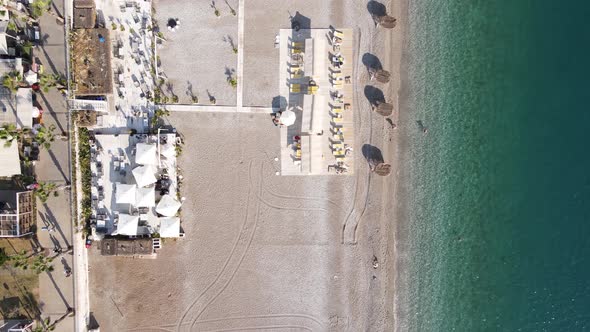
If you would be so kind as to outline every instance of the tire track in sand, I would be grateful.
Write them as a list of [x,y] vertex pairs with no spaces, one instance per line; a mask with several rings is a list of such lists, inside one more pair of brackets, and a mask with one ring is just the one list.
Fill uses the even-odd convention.
[[[309,321],[309,325],[313,327],[314,323],[319,330],[323,330],[325,324],[321,322],[318,318],[310,315],[302,314],[269,314],[265,315],[250,315],[238,316],[219,318],[199,320],[195,324],[217,323],[215,322],[233,321],[246,320],[265,319],[280,318],[303,319]],[[172,330],[168,329],[176,326],[176,324],[166,324],[159,326],[147,326],[128,329],[126,330],[130,332],[133,331],[146,331],[155,330],[168,331],[172,332]],[[189,324],[189,321],[182,324],[185,325]]]
[[[255,226],[258,216],[258,212],[259,206],[257,206],[255,213],[254,220],[249,221],[255,225],[248,225],[250,210],[250,205],[253,198],[251,197],[252,189],[251,183],[252,177],[251,173],[253,161],[250,161],[248,169],[248,191],[247,200],[244,218],[239,234],[235,241],[231,250],[221,270],[216,277],[185,310],[176,325],[175,331],[179,332],[181,331],[181,327],[191,311],[206,294],[216,285],[221,285],[223,290],[224,281],[222,280],[224,276],[228,276],[225,286],[230,282],[238,269],[248,249],[254,234]],[[201,310],[197,310],[197,318],[189,320],[191,323],[195,321],[202,312],[206,306]],[[238,260],[233,268],[229,264],[239,256]],[[244,248],[240,252],[242,253],[238,255],[236,253],[241,244]],[[234,270],[231,272],[227,272],[230,268]],[[212,298],[217,297],[219,292]],[[243,241],[247,238],[249,238],[247,241]]]
[[[240,267],[253,240],[259,218],[260,206],[260,201],[257,201],[253,217],[251,219],[249,227],[242,228],[246,231],[250,231],[247,241],[244,248],[241,252],[241,254],[231,272],[227,275],[226,280],[221,280],[223,278],[217,278],[215,282],[210,285],[219,284],[219,290],[210,297],[202,306],[202,307],[194,312],[195,316],[190,322],[189,331],[191,331],[196,322],[203,312],[227,287],[233,279]],[[262,185],[263,165],[260,166],[260,177],[258,181],[258,192],[254,195],[260,196],[262,192]],[[249,192],[252,192],[252,179],[251,172],[253,160],[250,163],[248,174]],[[191,308],[196,304],[198,304],[200,299],[206,296],[207,291],[213,287],[211,286],[194,302]],[[247,225],[249,211],[247,211],[244,226]],[[224,269],[218,276],[223,276]],[[181,330],[179,325],[177,331]],[[242,236],[243,232],[238,239],[239,240]],[[251,199],[249,195],[247,199]],[[220,279],[221,282],[217,283]]]
[[[368,204],[368,199],[372,172],[370,170],[365,178],[366,184],[364,192],[364,198],[361,198],[361,202],[357,200],[358,194],[361,187],[359,183],[361,179],[361,174],[359,173],[357,167],[357,173],[355,177],[355,189],[350,210],[342,224],[342,244],[346,244],[353,245],[357,244],[357,236],[358,226]],[[361,34],[360,29],[357,28],[358,32],[358,36],[356,48],[356,65],[354,68],[353,76],[358,77],[361,64],[359,56],[360,54]],[[370,110],[366,113],[368,117],[368,144],[372,143],[373,138],[372,117],[374,112]],[[355,109],[362,109],[359,107],[360,95],[358,87],[355,91]],[[359,130],[361,131],[363,122],[361,112],[358,112],[357,122]],[[360,213],[357,217],[356,213],[358,209],[361,209]],[[370,51],[372,51],[372,40],[371,42]],[[357,209],[357,204],[359,205]]]

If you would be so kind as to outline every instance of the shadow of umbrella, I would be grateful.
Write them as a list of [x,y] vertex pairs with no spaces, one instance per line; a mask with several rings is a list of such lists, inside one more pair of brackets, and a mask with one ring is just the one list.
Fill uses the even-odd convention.
[[366,85],[364,89],[364,93],[366,98],[367,98],[371,105],[375,106],[379,103],[384,103],[385,101],[385,97],[383,91],[373,86],[369,85]]
[[368,144],[364,144],[361,150],[364,157],[370,165],[371,164],[375,164],[375,165],[383,162],[384,161],[382,153],[380,149],[372,145]]
[[382,65],[379,59],[374,55],[369,53],[365,53],[362,57],[362,63],[366,66],[369,71],[374,70],[374,71],[381,70],[383,69]]
[[376,1],[369,1],[367,4],[367,9],[372,16],[378,17],[383,16],[387,14],[387,10],[385,6],[381,3]]
[[271,105],[273,112],[275,112],[283,110],[287,107],[287,99],[283,96],[277,96],[272,99],[272,103]]
[[308,17],[304,16],[298,11],[297,11],[294,16],[291,17],[291,28],[296,31],[298,31],[301,29],[310,29],[311,27],[311,21]]

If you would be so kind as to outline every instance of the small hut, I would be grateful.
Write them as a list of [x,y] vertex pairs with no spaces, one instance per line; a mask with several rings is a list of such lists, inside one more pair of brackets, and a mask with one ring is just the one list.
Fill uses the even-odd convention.
[[386,117],[391,115],[393,111],[393,105],[389,103],[383,102],[379,102],[379,101],[373,106],[373,110],[381,115]]
[[391,29],[395,27],[397,22],[396,23],[397,19],[388,15],[384,15],[384,16],[377,17],[376,21],[377,21],[378,24],[385,28]]
[[371,74],[371,79],[377,80],[378,82],[383,83],[387,83],[391,80],[390,79],[391,74],[387,71],[382,69],[377,69],[379,70],[372,71]]
[[386,176],[390,174],[391,172],[391,165],[386,163],[381,162],[374,166],[372,169],[373,172],[381,176]]

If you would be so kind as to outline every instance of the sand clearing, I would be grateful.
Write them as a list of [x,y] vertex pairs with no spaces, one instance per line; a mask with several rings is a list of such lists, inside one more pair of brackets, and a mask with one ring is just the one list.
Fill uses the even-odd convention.
[[[356,127],[355,164],[357,168],[352,176],[281,177],[274,175],[280,164],[273,159],[279,156],[279,129],[273,126],[268,115],[241,113],[173,113],[169,120],[182,133],[187,144],[179,161],[184,180],[182,191],[187,200],[182,209],[182,225],[186,233],[185,239],[165,240],[156,260],[146,260],[99,256],[95,248],[90,255],[91,309],[104,331],[199,331],[253,329],[285,329],[315,331],[379,331],[392,329],[394,314],[394,228],[398,221],[394,216],[398,145],[398,135],[382,117],[371,112],[369,103],[363,94],[366,84],[376,85],[396,105],[400,85],[399,76],[404,18],[392,32],[375,27],[365,5],[350,0],[321,2],[285,3],[289,10],[304,12],[307,7],[313,14],[312,27],[325,27],[331,24],[355,28],[358,46],[354,78],[358,93],[354,107]],[[394,166],[392,175],[384,178],[371,174],[361,152],[364,144],[375,145]],[[387,85],[370,82],[362,58],[365,53],[373,53],[392,74],[393,80]],[[247,1],[246,13],[276,8],[276,14],[285,11],[272,1]],[[245,85],[245,104],[252,92],[265,84],[253,80]],[[286,25],[288,15],[269,25],[274,31]],[[407,9],[396,2],[391,12],[397,17]],[[253,70],[246,54],[244,74]],[[378,268],[373,268],[374,256],[379,261]],[[392,119],[397,124],[397,109]]]

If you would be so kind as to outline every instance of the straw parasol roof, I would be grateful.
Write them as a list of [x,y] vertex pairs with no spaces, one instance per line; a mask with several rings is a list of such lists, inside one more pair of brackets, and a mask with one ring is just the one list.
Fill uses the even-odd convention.
[[395,27],[397,22],[395,21],[398,21],[394,18],[388,15],[384,15],[377,18],[377,23],[383,27],[386,28],[390,29]]
[[119,219],[117,224],[117,228],[116,235],[137,235],[138,224],[139,218],[138,216],[134,216],[127,214],[119,214]]
[[291,110],[287,110],[281,114],[280,119],[281,123],[286,126],[290,126],[294,124],[296,119],[296,114]]
[[380,114],[380,115],[387,116],[391,115],[393,111],[393,105],[389,103],[383,102],[377,102],[377,103],[374,107],[373,105],[373,110]]
[[380,69],[373,73],[373,79],[376,79],[378,82],[383,83],[387,83],[390,81],[390,77],[391,75],[388,71],[381,69]]
[[180,236],[180,218],[176,217],[166,217],[164,218],[159,218],[160,222],[160,226],[159,231],[160,237],[165,238],[176,238]]
[[383,163],[379,163],[374,167],[373,171],[377,174],[381,176],[386,176],[390,174],[391,172],[391,165],[389,164]]
[[138,188],[136,192],[136,202],[135,206],[140,207],[154,207],[155,205],[155,191],[153,187],[149,188]]
[[132,170],[132,173],[136,181],[138,187],[143,187],[147,186],[156,182],[157,180],[154,174],[155,172],[151,165],[147,165],[145,166],[139,166]]
[[136,185],[124,184],[120,183],[116,183],[116,196],[115,194],[117,204],[135,204],[136,200]]
[[179,209],[181,205],[182,204],[170,195],[169,194],[162,196],[162,197],[160,201],[156,207],[156,212],[164,216],[166,216],[170,217],[175,216],[176,213]]

